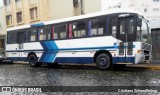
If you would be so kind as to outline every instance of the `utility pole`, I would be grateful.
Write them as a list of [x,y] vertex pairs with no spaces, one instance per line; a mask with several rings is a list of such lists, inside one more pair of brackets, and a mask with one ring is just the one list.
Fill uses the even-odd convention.
[[80,1],[81,7],[81,15],[85,14],[84,13],[83,8],[83,2],[84,4],[83,0]]

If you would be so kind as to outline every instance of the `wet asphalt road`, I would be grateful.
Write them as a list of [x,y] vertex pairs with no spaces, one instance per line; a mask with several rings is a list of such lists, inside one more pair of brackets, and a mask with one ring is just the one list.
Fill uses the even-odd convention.
[[95,67],[91,66],[62,66],[59,68],[51,68],[47,66],[44,66],[37,68],[30,67],[28,64],[0,64],[0,86],[160,86],[160,70],[150,70],[144,69],[128,68],[120,70],[110,69],[112,70],[104,71],[99,70]]
[[95,67],[91,66],[63,66],[59,68],[51,68],[47,66],[44,66],[37,68],[30,67],[28,64],[0,64],[0,86],[160,86],[160,70],[150,70],[144,69],[128,68],[121,70],[112,69],[107,71],[103,71],[99,70]]

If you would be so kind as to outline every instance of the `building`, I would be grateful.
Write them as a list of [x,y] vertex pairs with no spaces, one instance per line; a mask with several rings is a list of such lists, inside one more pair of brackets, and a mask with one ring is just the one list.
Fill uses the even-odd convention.
[[115,8],[115,7],[118,7],[118,8],[131,8],[131,9],[135,9],[137,11],[141,12],[144,16],[147,17],[148,19],[160,19],[160,0],[119,0],[117,1],[117,4],[111,5],[111,6],[108,6],[107,5],[105,6],[106,3],[103,3],[103,2],[106,2],[106,0],[102,0],[102,4],[105,4],[101,6],[105,6],[105,7],[103,7],[103,9],[102,10],[105,10],[109,8]]
[[5,18],[4,13],[5,15],[4,8],[5,7],[0,7],[0,18],[1,16],[0,23],[0,50],[5,48],[5,41],[6,27]]
[[152,50],[153,62],[155,63],[159,63],[160,61],[160,19],[153,19],[155,20],[150,20],[151,30],[151,35],[152,39],[151,40],[152,46]]
[[[41,22],[45,21],[58,19],[68,17],[75,16],[88,13],[100,11],[101,9],[101,0],[94,0],[94,3],[93,0],[4,0],[5,12],[6,21],[7,27],[12,27],[27,24],[31,24],[39,22]],[[90,6],[91,5],[93,6]]]

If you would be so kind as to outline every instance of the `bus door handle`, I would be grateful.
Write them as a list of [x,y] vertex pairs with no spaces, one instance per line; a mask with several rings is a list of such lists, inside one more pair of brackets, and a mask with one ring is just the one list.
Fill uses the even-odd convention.
[[76,54],[76,52],[72,52],[72,54]]

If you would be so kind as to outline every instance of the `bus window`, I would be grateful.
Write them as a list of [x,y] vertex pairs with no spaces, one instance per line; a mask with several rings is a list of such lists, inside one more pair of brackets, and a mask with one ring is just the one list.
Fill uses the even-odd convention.
[[85,37],[86,35],[85,25],[85,21],[77,21],[79,22],[72,23],[73,37],[76,38],[81,37]]
[[31,41],[36,41],[37,37],[37,29],[31,29]]
[[116,38],[117,32],[117,23],[115,19],[113,19],[112,22],[112,36]]
[[134,32],[134,23],[133,19],[130,19],[129,22],[129,26],[128,24],[129,28],[128,34],[133,34]]
[[105,18],[101,17],[102,18],[89,20],[88,25],[88,35],[90,36],[103,35],[105,30],[106,22]]
[[102,35],[106,32],[104,32],[105,30],[106,25],[108,27],[106,24],[106,19],[102,17],[100,17],[99,20],[98,33],[98,35]]
[[93,19],[89,21],[89,36],[94,36],[98,35],[98,19]]
[[62,24],[59,26],[60,38],[60,39],[64,39],[67,38],[67,24]]
[[38,37],[39,35],[39,40],[50,40],[51,38],[51,30],[50,26],[45,26],[47,27],[43,27],[38,29],[38,35],[39,33]]
[[37,41],[37,29],[35,27],[34,29],[30,29],[26,31],[26,42],[29,42],[32,41],[30,42]]
[[53,34],[53,39],[59,39],[59,25],[54,25],[52,28],[52,34],[53,32],[52,36]]
[[17,43],[17,32],[15,31],[9,31],[7,35],[7,40],[8,44],[12,44]]
[[120,23],[120,34],[125,34],[126,30],[125,28],[126,24],[125,25],[125,20],[122,20]]

